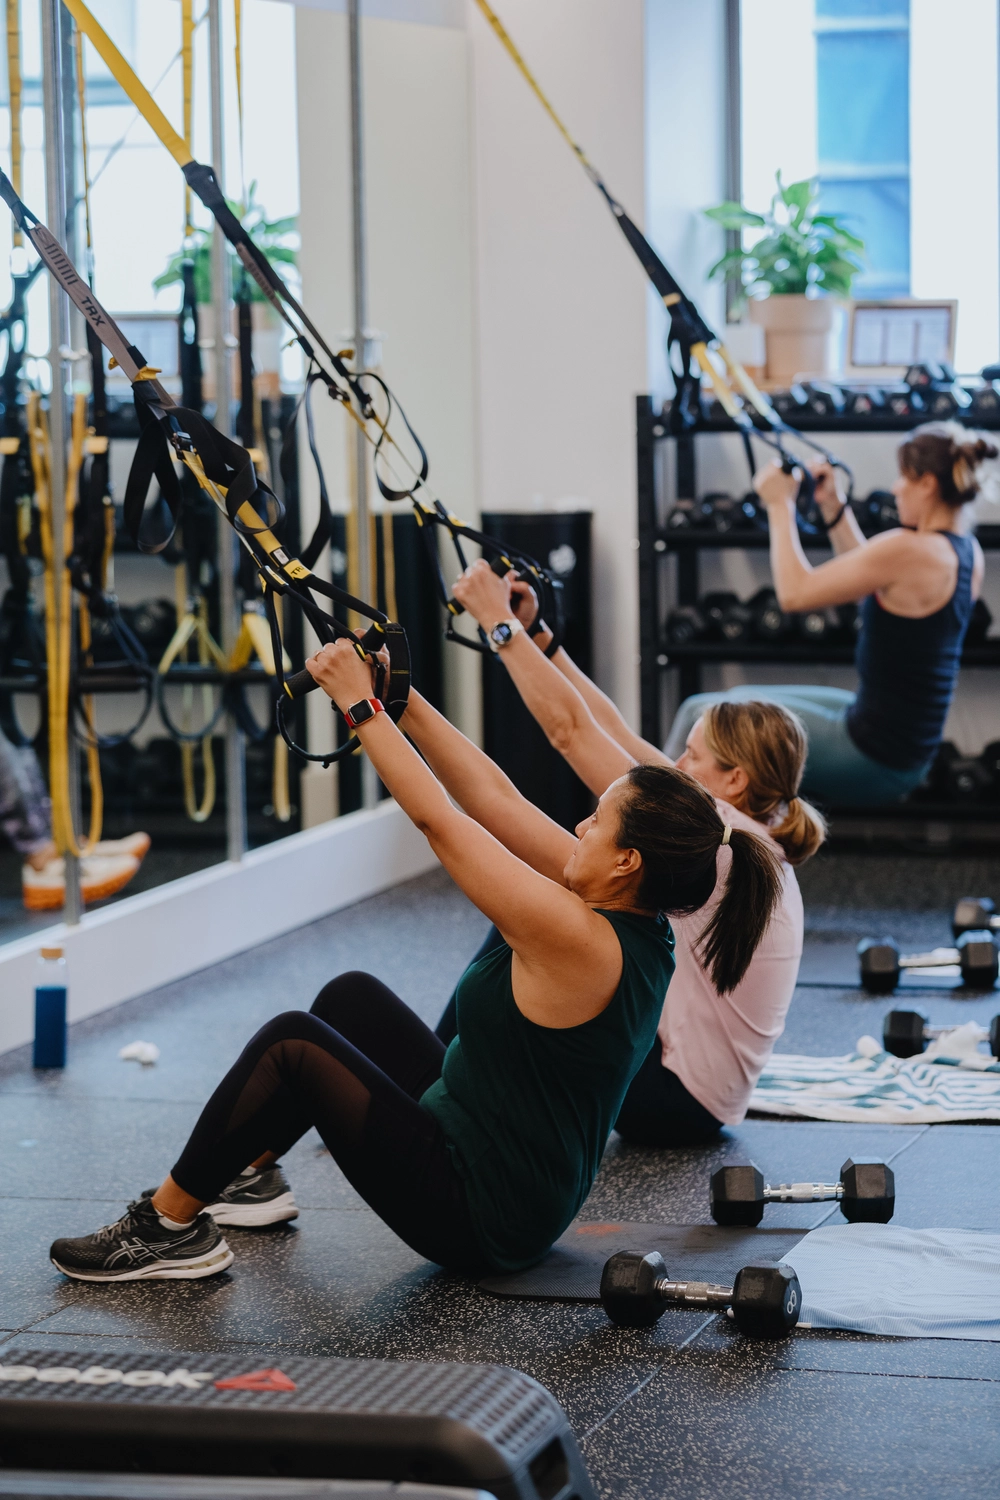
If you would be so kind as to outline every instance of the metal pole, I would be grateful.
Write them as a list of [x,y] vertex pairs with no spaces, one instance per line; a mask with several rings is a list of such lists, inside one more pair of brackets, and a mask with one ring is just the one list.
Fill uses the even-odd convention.
[[[742,138],[741,7],[740,0],[726,0],[726,105],[725,114],[726,136],[726,196],[731,201],[742,202]],[[734,320],[737,292],[733,283],[727,279],[725,286],[726,310],[727,321]],[[727,231],[725,238],[726,251],[731,251],[742,247],[741,231]]]
[[[41,0],[43,106],[46,176],[46,217],[52,233],[66,247],[67,201],[66,185],[67,167],[63,109],[63,62],[61,36],[61,0]],[[54,562],[57,581],[64,564],[63,541],[68,423],[66,394],[67,370],[62,352],[69,342],[69,318],[68,299],[53,277],[49,277],[50,363],[53,384],[48,412],[51,443],[51,498]],[[79,923],[82,909],[78,859],[68,851],[65,856],[65,896],[64,921],[71,926]],[[67,732],[70,767],[71,813],[77,825],[74,766],[76,749],[71,731]]]
[[[364,188],[363,105],[360,22],[360,0],[348,0],[352,190],[354,311],[355,368],[360,371],[366,367],[368,322],[365,201]],[[355,435],[355,511],[357,543],[359,597],[365,601],[374,598],[368,482],[368,442],[359,426]],[[362,807],[375,807],[379,799],[378,777],[368,758],[362,754]]]
[[[213,227],[212,278],[215,322],[214,359],[216,390],[216,425],[227,437],[231,432],[232,387],[230,318],[231,296],[227,242],[217,224]],[[227,713],[225,739],[227,859],[239,863],[247,849],[247,834],[244,737],[232,715]],[[209,22],[212,167],[221,186],[225,180],[223,108],[223,64],[220,0],[209,0]],[[218,561],[221,643],[227,655],[233,650],[239,629],[235,583],[237,540],[229,524],[218,519]]]

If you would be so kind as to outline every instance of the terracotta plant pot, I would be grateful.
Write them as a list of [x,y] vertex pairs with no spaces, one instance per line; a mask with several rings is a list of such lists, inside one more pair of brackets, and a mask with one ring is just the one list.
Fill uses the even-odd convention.
[[843,309],[839,302],[829,297],[810,298],[802,294],[774,294],[762,300],[751,300],[749,307],[750,321],[764,329],[766,344],[766,369],[768,382],[789,385],[799,376],[834,374],[838,365],[839,339],[843,318]]

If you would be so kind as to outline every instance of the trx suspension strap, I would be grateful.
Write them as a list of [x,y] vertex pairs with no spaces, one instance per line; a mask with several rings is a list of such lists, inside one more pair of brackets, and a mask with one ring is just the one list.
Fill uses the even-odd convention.
[[[279,693],[277,713],[279,727],[291,747],[304,757],[327,764],[356,749],[356,737],[327,754],[312,755],[295,745],[284,726],[284,705],[318,686],[305,669],[286,679],[275,599],[280,596],[294,599],[323,643],[346,637],[376,669],[375,691],[396,723],[405,711],[410,682],[408,645],[402,627],[371,606],[321,579],[285,551],[273,529],[283,519],[283,509],[273,492],[258,482],[248,451],[213,429],[199,413],[176,405],[136,347],[128,342],[47,228],[23,204],[6,175],[0,171],[0,193],[26,237],[130,381],[141,433],[125,497],[126,524],[141,552],[161,552],[175,524],[180,505],[180,489],[173,463],[175,457],[187,467],[232,526],[256,563],[271,631]],[[313,599],[316,592],[357,612],[373,622],[361,642]],[[150,538],[144,519],[146,496],[154,474],[169,518],[156,517],[159,536]],[[374,656],[386,648],[388,666]]]
[[[439,596],[449,616],[447,637],[480,650],[487,647],[454,633],[452,621],[464,608],[448,594],[433,541],[436,527],[448,532],[464,568],[460,537],[480,545],[499,571],[512,567],[524,574],[539,594],[542,611],[548,613],[550,627],[558,634],[560,615],[557,582],[527,554],[462,523],[428,490],[429,458],[402,407],[382,378],[370,372],[352,372],[344,362],[350,352],[333,350],[232,211],[211,168],[194,160],[190,150],[82,0],[63,1],[128,97],[182,169],[186,182],[210,211],[249,274],[292,331],[305,356],[308,367],[361,428],[373,446],[374,471],[381,494],[390,502],[409,500],[425,536]],[[416,463],[410,460],[389,430],[393,412],[397,411],[418,454]],[[409,485],[391,484],[393,458],[405,464],[413,476]],[[367,430],[370,422],[377,430],[377,439]]]
[[[13,300],[0,320],[0,331],[7,334],[7,348],[0,384],[3,412],[0,424],[0,453],[4,457],[0,484],[0,551],[7,563],[9,586],[0,608],[0,672],[16,674],[31,673],[41,676],[45,666],[45,642],[32,601],[32,563],[42,560],[38,512],[33,503],[34,483],[26,426],[22,371],[26,342],[26,294],[42,265],[38,261],[28,274],[13,274]],[[11,692],[0,693],[0,730],[13,745],[23,747],[33,742],[19,725]]]
[[[823,446],[785,422],[704,319],[610,190],[551,104],[488,0],[476,0],[478,7],[524,79],[607,204],[648,277],[662,299],[670,317],[668,349],[676,346],[680,354],[681,373],[674,372],[676,394],[671,411],[676,432],[691,429],[700,417],[700,372],[709,378],[717,400],[748,442],[751,434],[776,449],[787,472],[800,469],[799,513],[808,528],[825,532],[840,520],[844,507],[833,522],[825,523],[813,499],[815,485],[811,474],[787,452],[781,436],[791,436],[821,454],[830,465],[842,469],[853,489],[851,469]],[[708,351],[713,350],[725,366],[725,377],[719,372]]]

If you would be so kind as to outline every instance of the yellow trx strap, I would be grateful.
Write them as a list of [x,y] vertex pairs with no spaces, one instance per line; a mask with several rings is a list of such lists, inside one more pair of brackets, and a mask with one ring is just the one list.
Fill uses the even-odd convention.
[[[181,36],[183,115],[183,135],[188,158],[192,159],[193,127],[193,41],[195,26],[192,0],[181,0]],[[189,239],[193,232],[192,209],[192,196],[190,187],[185,184],[184,207],[184,239]]]
[[234,0],[235,56],[235,72],[237,97],[241,185],[241,201],[244,212],[246,208],[246,187],[244,163],[244,121],[242,61],[242,11],[241,0]]
[[[73,616],[71,579],[68,563],[73,541],[73,516],[86,435],[86,397],[79,393],[74,400],[72,433],[66,479],[62,566],[57,577],[55,561],[55,534],[53,526],[51,476],[51,447],[47,419],[37,392],[29,394],[27,417],[30,453],[40,514],[44,572],[50,780],[53,838],[60,852],[80,856],[87,847],[78,842],[72,819],[69,776],[71,748],[69,716],[69,698]],[[90,842],[97,842],[103,815],[103,801],[98,767],[96,782],[92,783]],[[94,771],[95,746],[93,755],[88,755],[90,770]],[[84,633],[89,648],[89,615]]]
[[[22,113],[22,87],[20,58],[19,0],[7,0],[6,8],[7,30],[7,50],[11,151],[11,178],[16,192],[21,195],[23,176]],[[13,234],[13,246],[22,246],[23,238],[20,229],[15,226]]]
[[185,166],[194,159],[187,143],[176,131],[143,84],[81,0],[63,0],[79,28],[86,35],[116,80],[181,167]]

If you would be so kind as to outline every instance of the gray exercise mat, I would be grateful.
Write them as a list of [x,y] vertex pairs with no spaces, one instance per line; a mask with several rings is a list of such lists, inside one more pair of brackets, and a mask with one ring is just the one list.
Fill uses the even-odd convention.
[[731,1284],[738,1269],[753,1259],[783,1260],[808,1231],[788,1228],[725,1228],[713,1225],[684,1226],[627,1222],[575,1222],[541,1261],[523,1271],[485,1277],[477,1283],[482,1290],[504,1297],[585,1301],[599,1301],[601,1272],[607,1259],[617,1251],[629,1249],[660,1252],[672,1278]]

